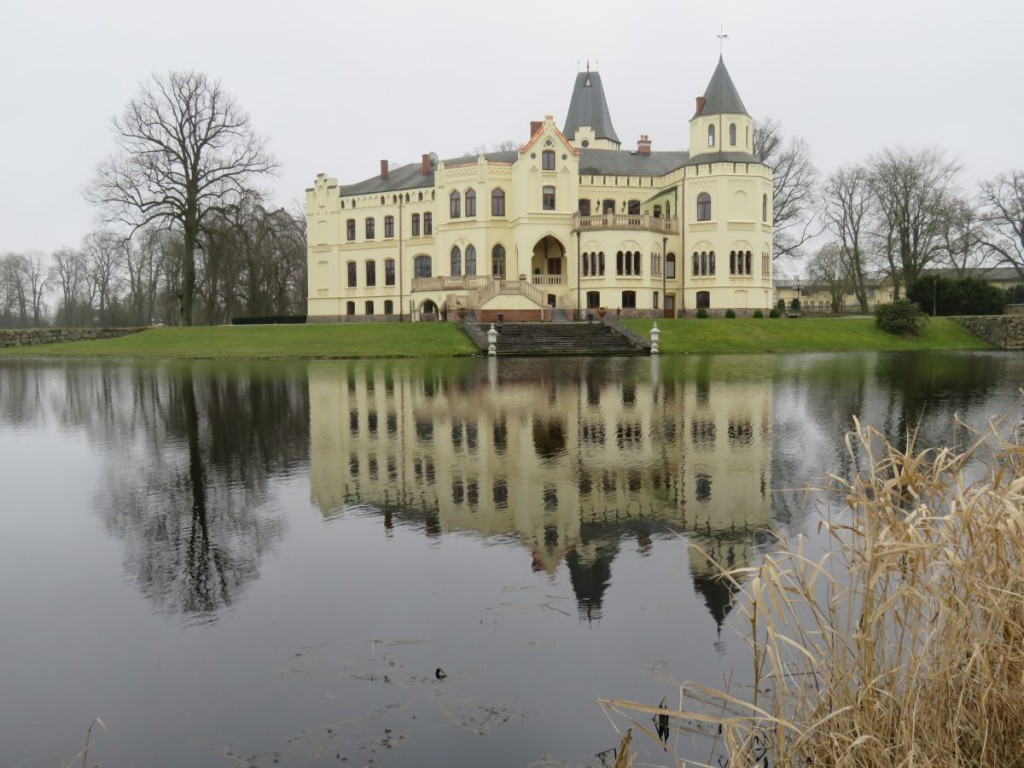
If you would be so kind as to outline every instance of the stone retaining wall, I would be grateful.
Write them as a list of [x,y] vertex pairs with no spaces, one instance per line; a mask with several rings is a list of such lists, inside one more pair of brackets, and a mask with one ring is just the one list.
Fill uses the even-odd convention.
[[965,316],[950,318],[957,321],[978,337],[987,342],[1003,349],[1016,350],[1024,350],[1024,315],[1012,315],[988,316]]
[[25,346],[64,342],[116,338],[137,333],[147,328],[47,328],[25,329],[0,329],[0,347]]

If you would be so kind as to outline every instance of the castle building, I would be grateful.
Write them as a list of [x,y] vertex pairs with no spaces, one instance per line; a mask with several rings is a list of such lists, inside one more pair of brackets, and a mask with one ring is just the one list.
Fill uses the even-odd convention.
[[772,305],[772,171],[753,157],[753,124],[721,57],[689,124],[689,151],[654,151],[649,136],[641,135],[635,149],[622,149],[599,73],[590,69],[577,74],[565,122],[560,129],[552,116],[531,123],[529,140],[518,149],[443,160],[425,153],[420,162],[393,168],[382,159],[378,176],[346,186],[321,173],[306,194],[308,238],[308,322],[442,319],[463,308],[482,320],[550,320],[557,311],[574,320],[605,309],[627,317],[677,317],[703,309],[714,315],[732,309],[742,316]]

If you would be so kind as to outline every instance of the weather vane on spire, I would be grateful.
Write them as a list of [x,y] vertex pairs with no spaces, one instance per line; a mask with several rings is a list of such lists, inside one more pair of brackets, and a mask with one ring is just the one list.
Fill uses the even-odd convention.
[[720,57],[723,53],[724,44],[724,40],[729,39],[728,35],[724,33],[724,29],[720,24],[720,33],[716,36],[720,42]]

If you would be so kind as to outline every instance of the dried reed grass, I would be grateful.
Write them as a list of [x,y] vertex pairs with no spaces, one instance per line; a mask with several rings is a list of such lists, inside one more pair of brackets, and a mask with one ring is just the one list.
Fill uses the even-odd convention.
[[[737,606],[744,635],[753,653],[753,678],[749,697],[688,683],[681,688],[679,709],[669,713],[673,723],[717,734],[707,764],[676,760],[677,765],[758,766],[1024,766],[1024,447],[1000,438],[996,424],[961,453],[945,448],[917,451],[912,434],[904,451],[858,423],[846,443],[862,470],[851,479],[831,477],[818,503],[823,506],[821,530],[827,534],[825,550],[812,553],[804,537],[784,541],[756,567],[721,572],[741,591]],[[664,710],[612,699],[601,704],[638,723],[637,714],[656,715]]]

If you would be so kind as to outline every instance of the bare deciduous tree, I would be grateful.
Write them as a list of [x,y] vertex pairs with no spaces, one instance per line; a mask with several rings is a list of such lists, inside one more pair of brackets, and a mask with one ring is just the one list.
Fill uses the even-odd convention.
[[112,303],[116,303],[120,286],[120,275],[124,250],[124,238],[110,230],[98,230],[87,235],[83,242],[83,252],[85,259],[85,275],[88,285],[88,292],[95,300],[96,321],[103,327],[113,324],[110,312]]
[[181,323],[191,324],[196,278],[195,251],[204,227],[212,216],[226,212],[248,193],[255,177],[276,171],[277,163],[266,151],[265,140],[253,131],[248,116],[218,83],[197,72],[173,72],[165,77],[154,76],[127,105],[122,115],[112,121],[119,152],[99,166],[85,197],[105,210],[108,220],[126,223],[134,230],[152,223],[179,230],[183,239],[180,291]]
[[993,179],[982,182],[980,189],[980,214],[987,227],[983,243],[985,249],[1002,263],[1017,269],[1019,275],[1024,279],[1024,170],[1014,170],[1009,175],[1001,174]]
[[85,281],[85,264],[83,254],[73,249],[66,248],[55,251],[52,257],[52,267],[51,278],[58,284],[61,294],[61,304],[57,312],[57,323],[66,327],[73,327],[77,323],[81,324],[79,307],[81,296],[82,285]]
[[807,266],[807,274],[812,283],[824,289],[829,297],[831,313],[836,314],[841,313],[844,305],[845,296],[849,281],[841,244],[833,242],[823,245],[809,260]]
[[870,177],[866,168],[859,165],[838,168],[827,180],[824,186],[824,218],[826,227],[836,239],[840,257],[861,312],[868,313],[867,283],[869,274],[866,246],[872,206],[871,200]]
[[938,258],[950,267],[958,278],[963,279],[971,276],[972,270],[983,265],[988,255],[981,244],[985,236],[983,223],[976,207],[962,197],[951,197],[947,202],[945,215],[940,225],[941,254]]
[[890,263],[894,283],[910,290],[919,277],[922,270],[942,254],[942,231],[945,224],[949,201],[954,194],[954,183],[960,168],[955,162],[946,159],[944,152],[934,148],[912,151],[902,148],[885,150],[870,161],[872,191],[877,207],[880,240]]
[[801,247],[818,234],[814,212],[818,172],[813,164],[808,143],[802,138],[791,138],[786,141],[780,124],[771,117],[755,124],[753,139],[753,154],[757,160],[773,169],[773,201],[772,212],[773,234],[773,259],[788,256],[798,256]]

